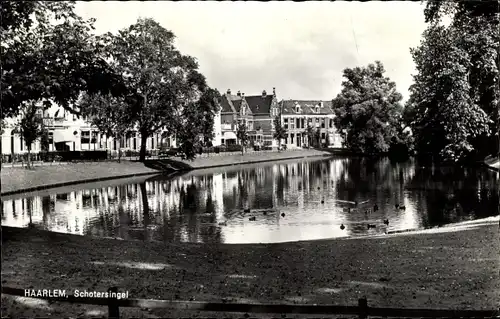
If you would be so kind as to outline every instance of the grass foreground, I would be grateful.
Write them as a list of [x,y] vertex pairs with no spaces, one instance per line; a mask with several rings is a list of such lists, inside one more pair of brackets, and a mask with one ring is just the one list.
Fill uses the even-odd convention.
[[[371,307],[452,309],[497,309],[500,305],[499,249],[500,245],[499,227],[496,223],[449,232],[396,235],[378,237],[312,241],[272,244],[205,244],[128,241],[87,237],[53,233],[39,230],[2,227],[2,285],[22,289],[66,289],[71,295],[74,290],[105,291],[111,286],[117,286],[121,291],[129,291],[129,298],[180,300],[281,303],[357,305],[357,299],[366,296]],[[94,315],[106,315],[107,307],[58,303],[45,303],[32,299],[2,295],[2,315],[20,316],[87,317]],[[218,314],[202,312],[181,313],[163,310],[129,308],[122,311],[124,317],[143,317],[154,318],[180,315],[194,317],[242,317],[242,314]]]

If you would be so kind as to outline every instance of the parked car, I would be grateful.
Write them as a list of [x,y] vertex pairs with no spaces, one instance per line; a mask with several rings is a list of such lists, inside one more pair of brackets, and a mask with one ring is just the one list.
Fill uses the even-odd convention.
[[180,152],[181,151],[177,148],[171,148],[167,149],[163,149],[159,151],[159,156],[162,157],[175,156],[179,156]]

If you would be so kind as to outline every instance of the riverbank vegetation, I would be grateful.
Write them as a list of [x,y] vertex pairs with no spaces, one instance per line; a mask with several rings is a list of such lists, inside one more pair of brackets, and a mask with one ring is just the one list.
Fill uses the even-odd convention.
[[336,128],[343,133],[345,146],[355,152],[375,155],[395,150],[400,150],[401,146],[407,146],[406,153],[408,153],[411,142],[411,136],[405,129],[402,119],[403,109],[401,104],[402,96],[396,89],[396,84],[384,75],[385,71],[384,67],[380,60],[365,67],[348,68],[343,71],[345,80],[342,84],[342,92],[332,101],[336,116],[335,121]]
[[[413,77],[414,82],[410,89],[410,96],[404,108],[400,104],[402,99],[394,83],[383,75],[385,70],[380,62],[363,67],[345,69],[342,92],[333,100],[336,114],[336,127],[344,133],[346,146],[355,152],[377,154],[385,153],[402,154],[411,154],[414,148],[419,158],[439,162],[474,162],[483,160],[489,155],[498,156],[499,146],[500,94],[497,86],[500,80],[499,65],[499,14],[496,1],[457,1],[437,2],[427,2],[425,13],[426,21],[429,25],[419,46],[410,50],[418,72]],[[442,23],[444,18],[452,19],[449,25]]]
[[[489,155],[497,156],[499,149],[499,127],[500,111],[499,102],[500,94],[498,89],[499,77],[499,14],[497,1],[458,1],[436,2],[428,2],[425,12],[426,20],[429,24],[420,46],[411,51],[418,72],[414,77],[414,83],[410,88],[411,95],[407,104],[408,121],[415,136],[415,147],[421,155],[441,160],[450,160],[455,161],[468,160],[473,161],[482,160]],[[442,22],[444,18],[451,18],[451,22],[448,26]]]

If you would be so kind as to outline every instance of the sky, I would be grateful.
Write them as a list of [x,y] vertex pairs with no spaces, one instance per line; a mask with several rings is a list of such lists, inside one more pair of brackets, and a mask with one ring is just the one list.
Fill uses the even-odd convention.
[[161,1],[139,2],[90,1],[77,3],[76,12],[84,18],[96,18],[95,33],[115,32],[136,22],[138,18],[152,18],[176,35],[176,47],[184,54],[191,55],[197,59],[200,71],[206,76],[208,84],[223,93],[230,89],[233,93],[240,91],[247,95],[259,95],[265,89],[269,94],[275,86],[278,99],[311,100],[330,100],[340,93],[343,70],[348,67],[364,66],[377,60],[384,64],[387,76],[396,83],[398,90],[403,96],[404,102],[408,97],[408,88],[412,82],[412,74],[416,73],[409,49],[419,45],[425,26],[423,11],[425,5],[420,2],[384,2],[380,1],[364,2],[249,2],[183,1],[177,2]]

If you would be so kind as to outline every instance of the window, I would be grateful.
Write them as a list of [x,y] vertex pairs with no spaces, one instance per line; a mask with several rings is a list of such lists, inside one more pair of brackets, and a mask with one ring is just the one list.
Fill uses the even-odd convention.
[[97,142],[97,138],[98,132],[94,131],[92,133],[91,143],[95,144]]
[[327,134],[323,133],[321,135],[321,139],[325,139],[326,135]]
[[300,120],[298,117],[296,120],[296,128],[300,128],[300,123],[301,125]]
[[325,128],[325,120],[324,117],[321,121],[321,128]]
[[296,106],[296,113],[300,113],[300,107],[298,106]]
[[301,120],[301,128],[305,128],[305,120],[303,117]]
[[24,142],[22,134],[20,137],[20,151],[23,151]]
[[50,131],[49,133],[48,131],[48,140],[49,144],[53,144],[53,138],[54,132]]
[[319,113],[319,106],[316,106],[315,111],[317,113]]
[[294,135],[296,134],[291,134],[290,137],[290,144],[293,144],[294,142]]
[[284,128],[287,129],[288,129],[288,118],[285,118],[284,121]]
[[81,134],[81,142],[82,144],[86,144],[90,143],[90,131],[82,131]]

